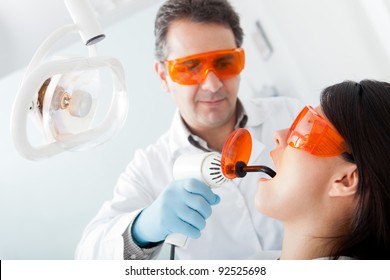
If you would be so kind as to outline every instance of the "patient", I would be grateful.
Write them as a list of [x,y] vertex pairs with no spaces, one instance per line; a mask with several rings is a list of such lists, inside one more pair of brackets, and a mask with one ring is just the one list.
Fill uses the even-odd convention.
[[284,237],[280,259],[390,259],[390,96],[390,83],[370,80],[364,80],[359,83],[348,81],[328,87],[321,94],[320,106],[316,108],[305,107],[289,129],[279,131],[275,133],[276,148],[270,153],[276,167],[277,174],[272,180],[260,179],[255,201],[256,209],[267,215],[282,221],[284,225]]

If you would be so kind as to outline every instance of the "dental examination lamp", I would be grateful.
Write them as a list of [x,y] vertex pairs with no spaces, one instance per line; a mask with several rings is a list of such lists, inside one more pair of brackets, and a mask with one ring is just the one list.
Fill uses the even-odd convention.
[[[125,76],[123,68],[119,61],[114,58],[105,56],[98,56],[95,44],[106,38],[100,26],[88,0],[65,0],[65,4],[72,18],[74,23],[59,28],[50,35],[41,45],[35,53],[27,68],[14,103],[11,118],[11,136],[18,152],[24,157],[31,160],[44,159],[65,151],[80,151],[92,148],[109,140],[123,125],[127,116],[128,108],[128,95],[125,83]],[[88,57],[55,58],[51,60],[47,58],[54,44],[67,35],[78,32],[88,49]],[[44,136],[44,144],[33,145],[28,136],[28,117],[31,117]],[[108,83],[112,89],[111,99],[104,94]],[[107,106],[106,114],[101,114],[101,109]],[[96,124],[99,115],[102,119]]]
[[[222,186],[233,179],[245,177],[248,172],[262,172],[273,178],[277,173],[270,168],[262,165],[248,166],[249,159],[252,152],[252,138],[250,132],[244,128],[238,128],[230,134],[223,147],[222,153],[212,152],[197,154],[184,155],[179,157],[175,162],[173,168],[173,175],[175,179],[195,178],[205,183],[211,188],[217,188]],[[175,259],[175,247],[179,247],[186,248],[189,243],[189,237],[178,233],[171,233],[166,238],[164,243],[171,244],[170,260]]]

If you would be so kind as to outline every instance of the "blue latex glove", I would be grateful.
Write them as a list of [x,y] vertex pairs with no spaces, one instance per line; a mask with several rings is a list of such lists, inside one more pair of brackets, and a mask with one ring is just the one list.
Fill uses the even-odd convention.
[[165,189],[150,206],[146,208],[141,212],[133,223],[132,230],[133,240],[141,246],[146,246],[150,243],[154,243],[162,241],[171,233],[181,233],[191,238],[195,239],[200,237],[200,231],[205,227],[207,218],[211,215],[212,211],[211,206],[219,203],[220,197],[212,192],[209,186],[198,180],[194,179],[186,179],[174,181],[169,185]]

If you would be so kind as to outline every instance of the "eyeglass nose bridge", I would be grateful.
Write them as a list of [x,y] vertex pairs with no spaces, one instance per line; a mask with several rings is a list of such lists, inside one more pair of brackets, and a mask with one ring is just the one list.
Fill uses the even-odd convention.
[[210,73],[211,72],[213,72],[215,76],[219,78],[217,71],[215,70],[213,66],[209,65],[205,65],[203,70],[201,71],[203,72],[202,75],[202,81],[205,81],[207,77]]
[[[216,91],[219,90],[222,85],[222,80],[220,76],[218,75],[218,71],[215,70],[214,67],[209,67],[205,69],[204,69],[201,82],[203,86],[212,91]],[[215,75],[210,78],[207,78],[210,73],[212,73]]]

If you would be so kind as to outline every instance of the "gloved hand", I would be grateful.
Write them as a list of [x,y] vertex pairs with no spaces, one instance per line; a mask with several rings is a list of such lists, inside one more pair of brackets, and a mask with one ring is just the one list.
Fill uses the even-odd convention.
[[219,203],[220,197],[212,192],[210,188],[201,181],[195,179],[175,180],[161,193],[153,203],[142,211],[133,223],[132,228],[132,232],[133,240],[141,246],[145,246],[151,243],[159,242],[164,240],[166,236],[172,233],[181,233],[191,238],[195,239],[200,237],[200,232],[205,226],[207,218],[211,215],[212,211],[211,206]]

